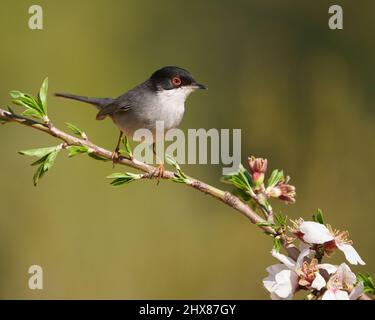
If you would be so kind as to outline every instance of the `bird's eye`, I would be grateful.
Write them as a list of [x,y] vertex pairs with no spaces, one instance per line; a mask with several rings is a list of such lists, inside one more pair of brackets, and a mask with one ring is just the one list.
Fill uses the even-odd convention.
[[180,86],[181,84],[181,79],[178,77],[173,77],[172,80],[172,84],[176,87]]

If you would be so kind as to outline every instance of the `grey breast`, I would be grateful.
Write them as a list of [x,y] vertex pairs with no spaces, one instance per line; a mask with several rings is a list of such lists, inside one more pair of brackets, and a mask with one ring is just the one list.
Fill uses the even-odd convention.
[[132,136],[135,131],[139,129],[144,128],[154,131],[155,125],[154,113],[153,111],[155,103],[155,96],[154,91],[152,91],[148,82],[146,81],[125,93],[124,95],[120,96],[115,100],[118,107],[117,111],[112,116],[113,121],[118,127],[121,130],[128,136]]

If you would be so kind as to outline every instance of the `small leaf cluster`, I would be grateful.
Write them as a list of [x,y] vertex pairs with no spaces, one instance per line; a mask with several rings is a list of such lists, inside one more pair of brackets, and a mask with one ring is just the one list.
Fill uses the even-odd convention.
[[91,149],[85,146],[77,146],[73,145],[75,146],[68,146],[67,149],[69,152],[68,156],[71,157],[73,157],[80,154],[86,154],[93,159],[101,161],[108,161],[108,159],[99,155],[98,155]]
[[276,222],[266,221],[258,223],[257,224],[258,226],[263,227],[265,226],[270,227],[275,231],[276,231],[277,235],[275,236],[274,237],[274,244],[273,248],[278,252],[280,252],[282,246],[281,239],[280,240],[282,233],[283,235],[287,228],[287,223],[288,217],[280,214],[275,214],[274,217],[274,221]]
[[166,157],[166,162],[175,168],[176,172],[175,171],[174,176],[172,179],[173,182],[180,183],[188,183],[189,181],[188,177],[184,174],[180,167],[175,158],[170,155],[167,154]]
[[101,156],[95,154],[93,150],[85,146],[65,146],[64,143],[56,146],[19,151],[20,155],[33,156],[40,158],[31,164],[33,166],[39,165],[33,177],[33,180],[35,187],[38,183],[39,179],[43,177],[46,172],[51,169],[59,152],[63,149],[67,149],[69,153],[68,154],[69,157],[73,157],[80,154],[86,154],[93,159],[103,161],[107,161],[108,159]]
[[20,154],[30,156],[34,156],[40,158],[31,164],[33,166],[39,165],[33,177],[34,187],[38,184],[39,179],[43,177],[46,172],[51,169],[59,152],[61,149],[61,145],[56,146],[29,150],[19,151]]
[[283,170],[275,169],[271,174],[267,182],[267,188],[272,188],[279,184],[280,183],[286,180],[285,179],[285,178]]
[[367,293],[374,295],[375,293],[375,286],[374,282],[372,278],[369,274],[365,274],[359,273],[357,275],[357,279],[358,281],[363,283],[364,287],[364,292]]
[[[227,175],[222,178],[222,181],[229,184],[232,184],[236,189],[234,192],[241,196],[245,201],[249,200],[254,193],[254,189],[256,186],[252,179],[250,172],[241,164],[238,171],[231,174]],[[267,182],[267,188],[271,188],[274,187],[285,180],[284,174],[282,170],[275,169],[272,173]]]
[[123,173],[114,173],[106,177],[109,179],[112,179],[113,181],[111,183],[112,186],[120,186],[142,178],[142,174],[138,174],[127,172]]
[[231,184],[238,190],[245,192],[246,194],[250,194],[253,192],[252,188],[253,184],[250,173],[244,168],[242,164],[240,164],[239,171],[225,176],[222,179],[223,182]]
[[47,103],[48,81],[47,77],[43,82],[36,99],[30,95],[17,90],[10,91],[10,95],[12,98],[12,102],[17,105],[25,107],[27,109],[21,114],[25,116],[29,116],[34,118],[41,119],[44,121],[48,121],[47,112]]
[[316,213],[312,216],[314,222],[316,222],[324,225],[324,222],[323,213],[321,209],[318,209]]
[[87,135],[79,128],[75,125],[71,123],[66,122],[65,124],[69,130],[70,129],[72,132],[72,133],[86,140],[87,139]]

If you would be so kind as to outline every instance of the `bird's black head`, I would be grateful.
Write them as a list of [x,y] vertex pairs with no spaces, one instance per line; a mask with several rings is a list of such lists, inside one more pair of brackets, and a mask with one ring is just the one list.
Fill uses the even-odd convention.
[[187,87],[191,88],[192,90],[197,89],[207,89],[204,85],[197,83],[192,76],[188,71],[178,67],[172,66],[168,66],[160,69],[156,71],[151,75],[150,80],[152,84],[156,90],[169,90]]

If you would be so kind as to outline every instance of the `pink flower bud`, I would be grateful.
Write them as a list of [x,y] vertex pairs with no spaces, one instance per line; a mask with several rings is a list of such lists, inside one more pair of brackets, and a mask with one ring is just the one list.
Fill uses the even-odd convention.
[[252,156],[248,158],[248,163],[252,177],[253,182],[258,186],[262,184],[264,181],[265,172],[267,171],[267,159],[260,158],[256,158]]
[[296,194],[295,187],[291,185],[285,183],[281,183],[279,184],[267,191],[269,197],[279,198],[281,200],[286,202],[287,203],[296,203],[296,198],[295,200]]

